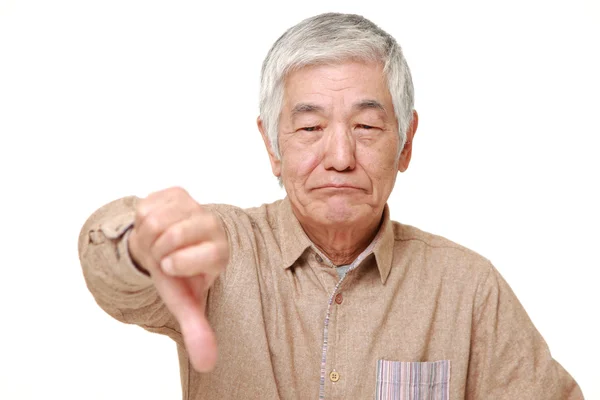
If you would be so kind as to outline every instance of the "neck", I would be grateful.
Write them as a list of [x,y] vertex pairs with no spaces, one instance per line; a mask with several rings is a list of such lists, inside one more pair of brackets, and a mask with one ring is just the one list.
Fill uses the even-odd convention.
[[333,226],[316,224],[310,221],[299,221],[310,240],[337,266],[350,264],[368,247],[375,237],[381,224],[383,213],[379,217],[364,223],[355,223],[350,226]]

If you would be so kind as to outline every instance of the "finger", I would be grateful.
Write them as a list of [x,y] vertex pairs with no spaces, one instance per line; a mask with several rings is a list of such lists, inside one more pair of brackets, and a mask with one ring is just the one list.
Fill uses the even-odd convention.
[[172,204],[176,204],[178,209],[187,209],[191,204],[189,195],[181,189],[183,192],[173,189],[169,189],[151,194],[146,198],[141,200],[138,204],[136,208],[135,222],[140,225],[149,217],[154,214],[158,210],[162,209]]
[[206,307],[209,284],[205,276],[200,275],[186,279],[191,291],[198,302],[199,306],[203,311],[200,319],[196,321],[189,319],[181,325],[185,344],[192,364],[197,371],[202,372],[207,372],[213,368],[216,363],[217,355],[217,345],[215,335],[206,318]]
[[196,314],[181,321],[180,324],[185,345],[192,365],[195,370],[199,372],[209,372],[214,368],[217,358],[217,345],[215,335],[210,326],[205,316]]
[[156,240],[151,248],[151,253],[155,260],[161,260],[166,256],[175,251],[182,248],[198,244],[204,241],[219,240],[225,238],[225,235],[217,217],[207,212],[198,212],[186,218],[185,218],[167,228]]
[[161,260],[161,267],[163,272],[171,276],[189,277],[202,274],[206,275],[211,283],[227,263],[228,259],[228,250],[225,242],[209,241],[177,250]]
[[150,249],[158,238],[171,226],[189,217],[192,212],[188,209],[183,208],[176,202],[172,202],[162,204],[154,209],[141,221],[134,227],[138,232],[140,242],[140,246],[146,249]]
[[215,336],[205,316],[205,310],[208,287],[202,278],[187,279],[177,278],[167,276],[158,270],[153,279],[155,286],[165,304],[178,321],[192,365],[198,372],[210,371],[215,365],[217,353]]
[[196,299],[198,299],[200,306],[205,310],[207,296],[209,288],[212,286],[209,281],[205,275],[198,275],[187,278],[181,278],[188,282],[188,286],[191,292]]
[[183,199],[191,198],[188,192],[184,189],[180,187],[173,187],[151,193],[139,202],[136,208],[136,216],[140,217],[140,219],[144,219],[152,210],[163,205],[177,200],[181,201]]
[[144,252],[139,248],[139,241],[137,237],[137,230],[133,229],[129,235],[128,239],[128,252],[132,260],[135,265],[144,269],[148,272],[153,271],[159,267],[158,263],[152,260],[145,256]]
[[135,218],[138,223],[142,221],[155,209],[174,200],[176,198],[181,195],[175,188],[170,188],[160,191],[154,192],[139,201],[136,207],[136,213]]

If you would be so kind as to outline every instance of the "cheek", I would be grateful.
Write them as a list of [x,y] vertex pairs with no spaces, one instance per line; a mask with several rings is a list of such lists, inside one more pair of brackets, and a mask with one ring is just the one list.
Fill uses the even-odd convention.
[[295,180],[305,178],[318,166],[319,162],[318,158],[315,152],[311,151],[303,151],[299,149],[293,149],[282,156],[282,171],[285,176]]
[[362,164],[373,181],[383,181],[391,179],[397,172],[397,161],[395,152],[388,150],[393,147],[391,145],[390,148],[369,149],[363,153],[363,159],[361,163]]

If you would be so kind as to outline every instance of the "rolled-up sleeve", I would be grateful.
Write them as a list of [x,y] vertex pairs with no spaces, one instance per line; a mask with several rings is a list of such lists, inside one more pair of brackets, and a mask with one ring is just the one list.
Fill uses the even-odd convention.
[[467,395],[467,399],[511,399],[576,400],[583,399],[582,392],[576,382],[560,364],[552,358],[548,346],[533,324],[526,312],[509,286],[494,267],[490,266],[489,273],[479,286],[476,297],[474,315]]
[[179,327],[175,319],[166,307],[155,289],[151,278],[135,267],[129,254],[127,240],[133,226],[136,205],[139,199],[132,196],[116,200],[100,208],[89,217],[82,228],[79,236],[78,247],[80,261],[87,286],[100,307],[110,315],[121,322],[138,325],[149,331],[168,335],[178,343],[182,343]]

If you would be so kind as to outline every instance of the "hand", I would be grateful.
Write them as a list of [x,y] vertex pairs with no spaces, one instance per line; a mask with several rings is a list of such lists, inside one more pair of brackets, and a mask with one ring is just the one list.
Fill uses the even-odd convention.
[[215,336],[205,316],[205,312],[208,290],[229,260],[229,246],[226,232],[220,220],[197,203],[183,188],[170,188],[151,194],[137,204],[134,226],[128,240],[129,251],[134,262],[149,272],[156,288],[163,301],[179,323],[192,366],[199,372],[211,371],[216,362],[217,353]]

